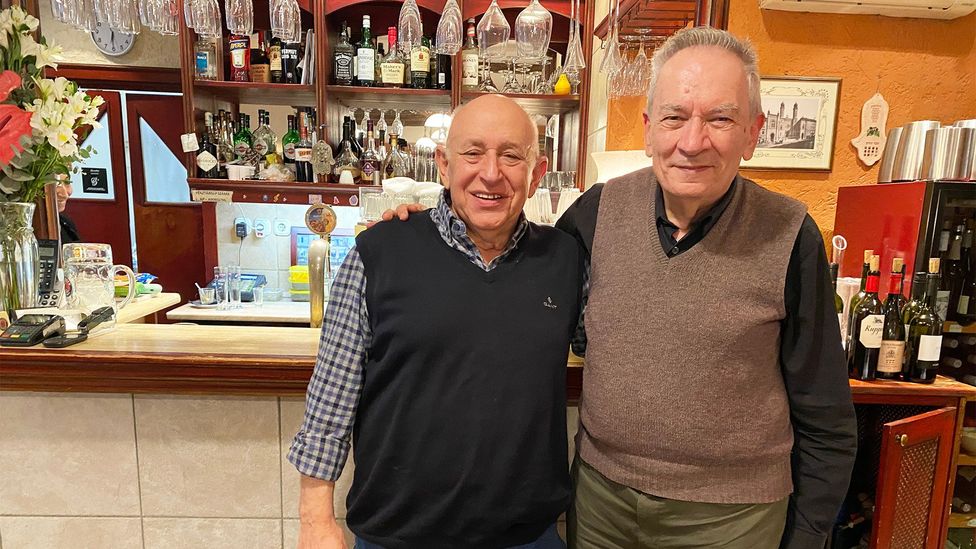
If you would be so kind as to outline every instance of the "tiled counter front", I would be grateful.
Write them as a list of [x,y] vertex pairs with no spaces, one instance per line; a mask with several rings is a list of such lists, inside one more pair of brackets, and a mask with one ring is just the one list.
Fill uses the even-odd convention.
[[[285,458],[292,437],[301,423],[305,404],[301,398],[131,395],[4,392],[0,394],[0,541],[1,549],[104,548],[178,549],[182,548],[239,549],[293,548],[297,546],[299,475]],[[345,501],[353,467],[349,464],[338,481],[336,515],[344,523]],[[576,430],[577,408],[567,409],[571,440]]]

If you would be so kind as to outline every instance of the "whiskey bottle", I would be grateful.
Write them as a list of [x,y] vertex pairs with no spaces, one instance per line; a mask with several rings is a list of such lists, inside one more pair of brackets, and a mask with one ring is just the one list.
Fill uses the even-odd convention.
[[344,21],[334,52],[333,69],[333,75],[335,84],[342,85],[354,85],[353,62],[355,51],[349,40],[348,29]]
[[373,46],[370,28],[370,15],[363,15],[362,38],[356,52],[358,66],[357,68],[358,82],[360,86],[371,86],[375,85],[375,51]]
[[382,87],[395,88],[402,87],[404,78],[404,63],[402,55],[400,54],[397,42],[397,29],[394,25],[388,28],[387,38],[388,37],[389,50],[385,57],[380,64],[381,80]]

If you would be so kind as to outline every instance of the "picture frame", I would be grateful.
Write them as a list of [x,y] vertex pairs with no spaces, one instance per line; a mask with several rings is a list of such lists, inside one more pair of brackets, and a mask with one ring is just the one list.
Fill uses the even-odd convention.
[[836,132],[841,79],[829,77],[808,77],[773,76],[760,78],[760,95],[766,120],[760,133],[758,145],[751,159],[740,164],[742,169],[778,170],[831,171]]

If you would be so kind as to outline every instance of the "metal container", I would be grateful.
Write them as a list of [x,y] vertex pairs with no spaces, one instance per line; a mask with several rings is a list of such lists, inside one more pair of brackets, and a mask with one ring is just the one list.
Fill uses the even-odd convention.
[[922,166],[925,155],[925,135],[928,130],[939,128],[941,125],[939,121],[924,120],[912,122],[904,126],[903,133],[896,150],[892,173],[892,181],[918,181],[922,176]]
[[969,154],[975,129],[951,126],[946,126],[926,132],[925,149],[922,170],[922,179],[929,180],[965,181],[969,179],[971,168],[971,158]]
[[[974,135],[970,143],[969,156],[970,170],[968,180],[976,182],[976,135]],[[976,130],[976,119],[970,119],[966,120],[960,120],[955,122],[954,125],[958,127],[971,128]]]
[[895,153],[902,136],[904,127],[897,127],[892,129],[888,133],[885,148],[882,154],[878,178],[878,183],[888,183],[892,182],[892,170],[894,163]]

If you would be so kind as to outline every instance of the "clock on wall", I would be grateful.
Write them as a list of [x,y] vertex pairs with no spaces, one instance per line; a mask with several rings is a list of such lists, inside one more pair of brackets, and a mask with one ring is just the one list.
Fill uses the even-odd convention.
[[134,45],[136,35],[120,33],[110,28],[107,24],[100,22],[96,24],[96,30],[91,32],[91,37],[97,49],[106,55],[113,56],[120,56],[129,52]]

